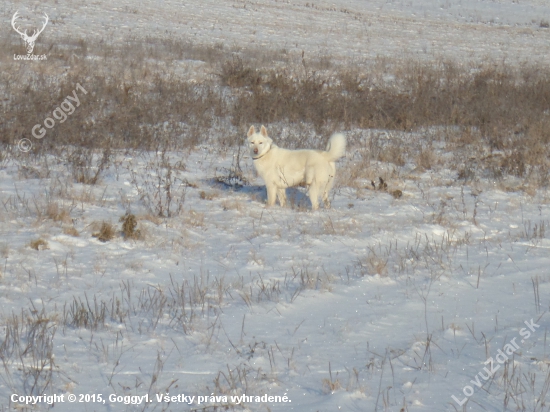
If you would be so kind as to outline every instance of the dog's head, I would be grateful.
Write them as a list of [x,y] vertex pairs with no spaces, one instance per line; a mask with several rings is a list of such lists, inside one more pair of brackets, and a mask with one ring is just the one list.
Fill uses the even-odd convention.
[[247,140],[249,145],[250,153],[253,159],[257,159],[265,155],[270,149],[272,145],[272,139],[268,136],[266,128],[262,125],[259,133],[256,132],[254,126],[251,126],[248,132],[247,136]]

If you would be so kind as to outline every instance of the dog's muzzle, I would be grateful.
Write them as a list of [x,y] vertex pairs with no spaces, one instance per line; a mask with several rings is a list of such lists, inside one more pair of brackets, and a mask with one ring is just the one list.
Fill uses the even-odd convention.
[[257,160],[263,157],[269,153],[270,149],[265,152],[261,155],[258,155],[260,151],[258,148],[254,148],[252,151],[253,154],[252,157],[255,160]]

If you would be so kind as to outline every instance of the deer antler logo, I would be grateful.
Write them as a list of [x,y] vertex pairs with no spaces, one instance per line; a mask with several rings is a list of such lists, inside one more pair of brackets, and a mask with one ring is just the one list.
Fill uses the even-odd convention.
[[16,21],[19,16],[17,10],[12,18],[11,23],[14,30],[21,35],[22,39],[25,41],[26,45],[27,53],[32,54],[34,48],[35,42],[39,34],[43,31],[47,24],[49,20],[48,14],[44,13],[45,17],[44,23],[41,29],[34,30],[32,36],[27,36],[27,30],[21,32],[19,27],[16,25]]

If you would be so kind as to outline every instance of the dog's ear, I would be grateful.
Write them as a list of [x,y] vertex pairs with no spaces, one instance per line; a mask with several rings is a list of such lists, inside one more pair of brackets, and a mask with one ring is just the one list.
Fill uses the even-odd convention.
[[248,137],[252,136],[255,132],[255,130],[254,126],[251,126],[248,132],[247,137]]
[[262,124],[261,129],[261,131],[260,132],[263,137],[268,137],[267,131],[265,127]]

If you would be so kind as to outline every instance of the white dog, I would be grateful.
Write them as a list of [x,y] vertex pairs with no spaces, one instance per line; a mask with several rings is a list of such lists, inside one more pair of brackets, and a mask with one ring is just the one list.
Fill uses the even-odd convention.
[[274,206],[277,197],[281,206],[286,204],[286,188],[303,184],[307,186],[313,210],[318,209],[319,205],[318,198],[321,193],[326,208],[330,208],[329,192],[333,186],[336,168],[335,161],[344,155],[346,146],[345,136],[341,134],[334,134],[330,139],[327,145],[326,151],[316,150],[288,150],[276,146],[268,135],[265,127],[261,126],[260,132],[256,134],[254,126],[251,126],[247,134],[250,151],[256,170],[265,183],[267,191],[267,206]]

